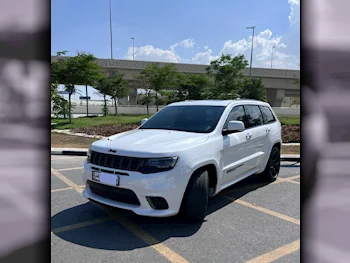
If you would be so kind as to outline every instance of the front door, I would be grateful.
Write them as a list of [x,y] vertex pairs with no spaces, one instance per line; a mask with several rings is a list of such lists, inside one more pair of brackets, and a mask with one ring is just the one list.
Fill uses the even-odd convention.
[[264,121],[262,113],[258,105],[244,105],[247,121],[246,119],[247,124],[247,128],[246,130],[249,134],[249,142],[247,143],[247,147],[250,154],[246,161],[246,165],[249,169],[247,170],[253,170],[257,168],[263,160],[266,150],[266,146],[268,138],[268,134],[266,131],[267,126],[264,126]]
[[[252,150],[249,146],[249,142],[250,140],[248,131],[244,130],[244,131],[230,134],[223,136],[223,153],[221,184],[225,184],[237,179],[249,169],[246,164],[247,157],[252,156]],[[245,122],[245,112],[243,106],[236,106],[232,108],[232,109],[226,121],[223,129],[226,129],[229,121],[233,121],[235,120]]]

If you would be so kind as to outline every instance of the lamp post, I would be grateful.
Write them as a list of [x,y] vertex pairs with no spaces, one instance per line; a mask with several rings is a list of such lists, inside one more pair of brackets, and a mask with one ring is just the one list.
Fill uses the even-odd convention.
[[134,37],[132,37],[133,47],[133,61],[134,59]]
[[249,78],[251,79],[252,62],[253,58],[253,47],[254,35],[254,31],[256,26],[248,26],[250,27],[246,27],[246,29],[252,29],[252,37],[251,52],[250,67]]
[[271,56],[271,68],[272,70],[273,60],[273,54],[275,47],[275,46],[272,47]]
[[110,51],[111,59],[113,59],[113,41],[112,26],[112,15],[111,0],[109,0],[109,5],[110,21]]

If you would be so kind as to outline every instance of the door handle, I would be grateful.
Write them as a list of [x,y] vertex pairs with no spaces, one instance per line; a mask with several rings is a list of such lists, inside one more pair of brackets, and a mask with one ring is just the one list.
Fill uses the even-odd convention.
[[270,128],[267,128],[266,131],[268,134],[270,132]]
[[251,138],[252,136],[251,132],[250,134],[249,132],[246,136],[247,139]]

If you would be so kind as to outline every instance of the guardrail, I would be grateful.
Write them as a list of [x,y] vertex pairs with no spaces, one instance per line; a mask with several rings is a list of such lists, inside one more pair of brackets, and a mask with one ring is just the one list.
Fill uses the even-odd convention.
[[[140,105],[130,105],[128,106],[118,106],[118,114],[133,115],[145,115],[147,114],[147,110],[146,106]],[[280,107],[273,107],[273,109],[277,116],[300,116],[300,108]],[[89,115],[101,115],[102,113],[102,106],[94,106],[90,105],[89,108]],[[86,114],[86,106],[74,106],[72,113],[74,115],[81,115]],[[156,107],[150,105],[149,110],[149,114],[153,114],[156,113]],[[114,106],[108,106],[108,108],[109,112],[113,114],[115,110]],[[159,110],[163,108],[163,106],[159,106]],[[51,108],[51,113],[54,114],[53,110]]]

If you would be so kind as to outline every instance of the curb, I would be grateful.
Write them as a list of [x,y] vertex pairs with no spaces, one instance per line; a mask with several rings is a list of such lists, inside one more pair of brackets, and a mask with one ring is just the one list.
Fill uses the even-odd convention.
[[[51,155],[57,155],[76,156],[87,156],[87,149],[75,149],[55,148],[51,148]],[[297,155],[287,154],[285,155],[281,155],[281,161],[294,162],[300,162],[300,155]]]

